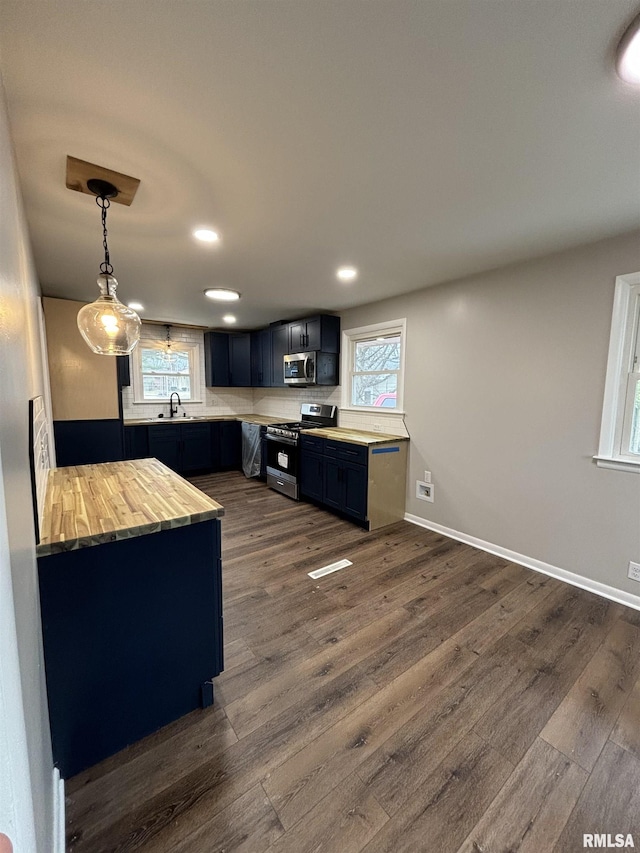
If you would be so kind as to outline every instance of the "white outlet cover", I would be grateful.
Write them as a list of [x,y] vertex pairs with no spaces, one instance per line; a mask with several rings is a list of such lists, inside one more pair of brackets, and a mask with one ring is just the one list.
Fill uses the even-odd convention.
[[424,476],[424,482],[428,484],[432,483],[431,476],[431,472],[426,470],[425,469]]
[[634,580],[640,582],[640,563],[635,563],[637,562],[629,561],[628,577]]

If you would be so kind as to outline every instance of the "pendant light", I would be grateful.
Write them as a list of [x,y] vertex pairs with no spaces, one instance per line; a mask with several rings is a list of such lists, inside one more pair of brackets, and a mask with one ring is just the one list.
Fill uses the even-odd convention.
[[107,211],[110,205],[110,200],[118,194],[117,188],[107,181],[99,179],[90,179],[87,183],[88,189],[97,196],[96,201],[102,212],[104,260],[100,266],[100,274],[97,279],[100,295],[97,300],[81,308],[78,314],[77,322],[80,333],[92,351],[97,354],[118,356],[130,354],[139,341],[141,324],[141,320],[135,311],[121,303],[116,296],[117,281],[113,275],[113,268],[110,262],[107,240]]
[[172,348],[173,342],[171,339],[171,326],[167,324],[166,327],[166,339],[163,351],[162,352],[162,359],[167,366],[173,365],[175,358],[175,352]]

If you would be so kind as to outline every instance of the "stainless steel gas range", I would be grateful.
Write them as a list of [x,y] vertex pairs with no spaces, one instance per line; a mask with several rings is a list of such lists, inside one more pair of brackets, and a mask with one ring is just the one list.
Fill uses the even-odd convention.
[[337,406],[306,403],[301,406],[299,422],[268,425],[266,435],[267,465],[267,485],[295,500],[299,500],[300,438],[300,430],[321,427],[335,427],[337,423]]

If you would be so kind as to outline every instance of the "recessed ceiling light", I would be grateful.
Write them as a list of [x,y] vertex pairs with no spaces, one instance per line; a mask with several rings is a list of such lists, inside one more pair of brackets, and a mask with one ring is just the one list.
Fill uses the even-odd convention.
[[237,301],[240,297],[240,293],[236,291],[224,288],[210,288],[204,291],[205,294],[208,298],[219,301],[230,302]]
[[352,281],[356,279],[358,275],[358,271],[355,267],[349,266],[340,267],[336,272],[336,275],[338,279],[344,282],[348,282]]
[[640,15],[634,19],[622,38],[618,48],[617,61],[617,71],[620,77],[626,82],[640,86]]
[[236,321],[236,317],[233,315],[228,314],[223,316],[223,322],[227,323],[228,324],[234,324]]
[[197,239],[203,242],[214,243],[219,241],[220,237],[217,231],[209,229],[198,229],[193,232],[193,236]]
[[135,311],[139,311],[144,310],[144,306],[139,302],[133,301],[128,303],[128,307]]

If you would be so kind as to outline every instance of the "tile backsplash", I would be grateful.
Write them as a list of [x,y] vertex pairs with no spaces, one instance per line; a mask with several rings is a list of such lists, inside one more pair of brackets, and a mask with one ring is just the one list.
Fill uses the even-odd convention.
[[[299,420],[300,407],[303,402],[325,403],[340,406],[341,387],[281,388],[208,388],[205,384],[204,353],[204,332],[176,326],[171,326],[171,340],[199,344],[201,386],[199,395],[202,402],[186,402],[180,410],[190,415],[218,415],[259,414],[283,421]],[[379,431],[394,435],[407,436],[403,416],[391,413],[341,411],[338,417],[338,425],[346,427],[374,431],[377,424],[381,427]],[[133,403],[133,387],[124,387],[122,396],[124,419],[155,418],[160,412],[167,416],[169,407],[167,402]],[[142,324],[141,340],[164,340],[167,334],[163,326]]]

